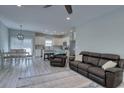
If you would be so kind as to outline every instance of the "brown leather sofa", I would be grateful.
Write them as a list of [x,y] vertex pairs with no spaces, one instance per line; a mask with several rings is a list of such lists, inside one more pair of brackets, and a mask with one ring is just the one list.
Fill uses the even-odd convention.
[[[81,74],[89,78],[106,87],[113,88],[111,87],[116,87],[121,84],[121,83],[123,79],[123,75],[124,61],[122,58],[121,60],[119,55],[111,54],[95,53],[93,52],[83,51],[79,54],[82,55],[82,62],[78,61],[71,61],[70,60],[69,65],[71,69],[76,71]],[[108,61],[111,60],[115,62],[117,62],[117,66],[113,68],[108,68],[110,69],[105,70],[101,68],[103,64],[104,64]]]
[[66,54],[59,54],[57,55],[52,56],[48,59],[50,60],[50,64],[51,66],[64,67],[66,64],[66,58],[67,60]]

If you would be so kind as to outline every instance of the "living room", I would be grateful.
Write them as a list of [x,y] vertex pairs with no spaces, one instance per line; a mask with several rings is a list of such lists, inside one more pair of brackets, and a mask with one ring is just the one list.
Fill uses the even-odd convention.
[[118,5],[0,5],[0,67],[0,88],[124,88],[123,73],[124,65],[123,40],[123,36],[124,12],[124,6]]

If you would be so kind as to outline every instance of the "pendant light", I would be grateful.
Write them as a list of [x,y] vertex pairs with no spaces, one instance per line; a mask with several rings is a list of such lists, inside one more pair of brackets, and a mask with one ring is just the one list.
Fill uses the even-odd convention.
[[20,25],[20,31],[21,32],[17,33],[17,36],[18,40],[24,40],[24,36],[22,32],[22,25]]

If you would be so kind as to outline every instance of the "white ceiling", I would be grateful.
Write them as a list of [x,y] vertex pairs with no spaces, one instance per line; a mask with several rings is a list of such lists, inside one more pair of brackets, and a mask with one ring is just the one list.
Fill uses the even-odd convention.
[[[38,32],[42,32],[50,34],[55,34],[56,32],[61,33],[68,31],[73,27],[75,27],[79,25],[84,24],[88,22],[93,19],[115,10],[116,9],[120,7],[121,6],[88,6],[84,5],[72,6],[73,12],[73,14],[69,15],[66,11],[64,7],[64,6],[59,5],[55,6],[57,5],[47,8],[43,8],[42,4],[41,6],[32,5],[30,6],[24,6],[20,7],[12,5],[4,6],[1,5],[0,8],[0,19],[8,28],[15,29],[20,29],[19,25],[22,24],[23,24],[23,29],[26,30]],[[66,18],[67,17],[69,16],[72,19],[68,21],[67,22]]]

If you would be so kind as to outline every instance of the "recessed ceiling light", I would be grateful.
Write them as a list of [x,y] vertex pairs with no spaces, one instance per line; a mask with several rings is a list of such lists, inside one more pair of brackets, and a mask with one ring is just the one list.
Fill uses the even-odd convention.
[[70,20],[70,17],[67,17],[66,20]]

